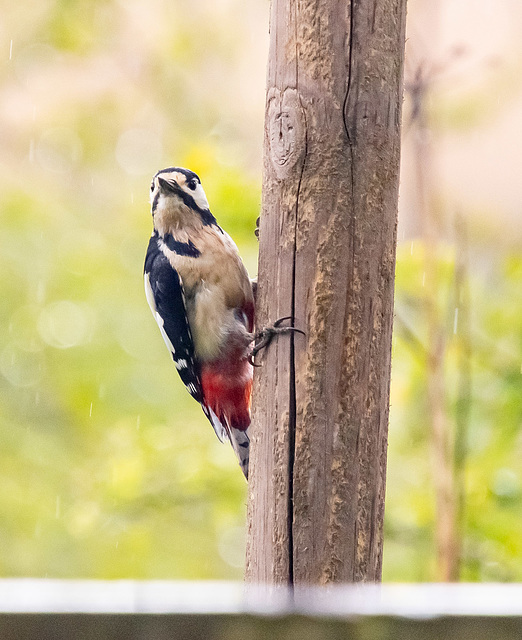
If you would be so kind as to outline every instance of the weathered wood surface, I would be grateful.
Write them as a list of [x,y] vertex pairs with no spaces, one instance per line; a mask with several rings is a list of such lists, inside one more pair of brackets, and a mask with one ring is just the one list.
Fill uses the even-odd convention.
[[254,383],[253,436],[248,516],[247,581],[273,584],[379,580],[381,569],[391,349],[404,38],[406,0],[273,0],[265,127],[263,208],[260,225],[260,249],[257,324],[266,325],[283,316],[295,316],[295,325],[307,334],[278,338],[260,357]]

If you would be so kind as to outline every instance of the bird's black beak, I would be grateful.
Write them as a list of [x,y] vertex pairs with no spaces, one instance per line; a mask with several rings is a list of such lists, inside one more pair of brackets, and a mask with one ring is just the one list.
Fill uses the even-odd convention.
[[158,184],[161,192],[166,195],[170,195],[179,193],[180,189],[177,183],[173,180],[167,180],[161,177],[158,177]]

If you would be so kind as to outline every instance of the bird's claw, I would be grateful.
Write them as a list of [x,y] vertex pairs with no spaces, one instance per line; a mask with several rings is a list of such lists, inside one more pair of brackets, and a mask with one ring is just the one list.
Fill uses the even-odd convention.
[[293,321],[293,317],[290,316],[280,318],[274,322],[272,326],[264,328],[255,335],[254,340],[254,345],[249,353],[248,360],[252,366],[262,366],[255,364],[254,360],[257,353],[268,346],[274,337],[279,334],[294,333],[298,333],[305,335],[303,331],[292,326],[281,327],[282,323],[288,320]]

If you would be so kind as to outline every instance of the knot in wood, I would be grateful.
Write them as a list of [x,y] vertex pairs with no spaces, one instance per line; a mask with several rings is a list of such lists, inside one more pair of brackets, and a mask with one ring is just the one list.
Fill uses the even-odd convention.
[[269,146],[269,152],[271,164],[278,179],[282,179],[288,177],[291,171],[299,161],[303,158],[305,149],[305,123],[303,111],[296,90],[287,88],[282,93],[279,89],[273,88],[268,92],[267,109],[267,130]]

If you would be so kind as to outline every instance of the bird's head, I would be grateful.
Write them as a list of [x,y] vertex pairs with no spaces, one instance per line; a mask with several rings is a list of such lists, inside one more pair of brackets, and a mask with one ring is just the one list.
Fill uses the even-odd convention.
[[215,218],[210,211],[207,199],[199,178],[197,174],[187,169],[176,167],[170,167],[157,172],[152,181],[150,194],[152,213],[156,228],[163,227],[167,230],[171,226],[180,228],[194,226],[216,224]]

